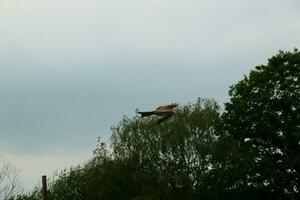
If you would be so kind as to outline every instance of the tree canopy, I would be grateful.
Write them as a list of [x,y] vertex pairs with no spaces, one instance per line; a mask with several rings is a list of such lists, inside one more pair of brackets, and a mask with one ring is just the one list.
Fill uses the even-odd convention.
[[245,76],[243,80],[232,86],[229,92],[230,100],[225,106],[225,111],[222,116],[223,134],[229,136],[238,141],[239,149],[244,155],[237,162],[240,164],[236,167],[243,167],[244,171],[239,178],[232,185],[244,191],[248,190],[268,197],[272,196],[275,198],[294,198],[299,195],[300,187],[299,172],[300,174],[300,120],[300,52],[296,49],[292,52],[285,52],[281,51],[276,55],[269,59],[267,65],[258,66],[250,72],[250,76]]

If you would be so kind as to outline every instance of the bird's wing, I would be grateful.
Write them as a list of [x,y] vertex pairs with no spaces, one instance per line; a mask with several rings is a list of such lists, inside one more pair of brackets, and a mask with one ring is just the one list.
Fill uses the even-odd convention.
[[169,105],[165,105],[165,107],[171,108],[175,108],[174,107],[175,104],[167,104]]
[[178,104],[170,104],[166,105],[163,105],[156,108],[156,110],[170,110],[174,109],[177,105]]
[[166,106],[161,106],[157,108],[156,111],[161,112],[168,112],[174,110],[170,107]]
[[155,109],[158,110],[159,110],[165,107],[166,106],[160,106]]
[[174,113],[169,113],[164,115],[160,118],[159,119],[157,122],[159,124],[160,124],[171,117],[173,114]]

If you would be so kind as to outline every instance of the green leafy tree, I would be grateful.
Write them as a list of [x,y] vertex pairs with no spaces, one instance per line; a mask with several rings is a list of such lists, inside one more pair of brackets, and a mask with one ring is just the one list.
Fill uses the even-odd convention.
[[[249,75],[232,87],[229,92],[230,96],[230,101],[226,104],[225,111],[222,117],[223,121],[223,135],[219,141],[231,141],[232,146],[226,157],[230,160],[224,165],[230,172],[224,184],[227,191],[239,191],[239,194],[248,194],[257,195],[258,198],[266,197],[268,199],[295,199],[299,197],[300,185],[300,117],[300,52],[296,49],[292,52],[285,52],[281,51],[276,55],[270,58],[267,65],[257,66]],[[234,161],[237,163],[230,163]]]
[[[137,116],[131,119],[126,117],[116,126],[112,128],[111,146],[109,151],[106,143],[99,141],[94,153],[94,158],[82,165],[65,170],[53,176],[49,183],[49,200],[99,200],[112,200],[127,199],[144,200],[149,199],[153,200],[158,199],[206,199],[211,196],[207,192],[211,182],[208,176],[212,168],[212,155],[214,146],[217,140],[216,129],[220,122],[219,107],[215,101],[206,99],[199,99],[196,103],[180,107],[176,109],[176,113],[172,118],[160,125],[156,123],[156,117],[142,118]],[[20,195],[15,199],[20,200],[34,200],[39,199],[39,192],[35,191],[27,195]]]
[[207,187],[205,177],[211,168],[212,148],[217,138],[215,133],[216,127],[220,122],[219,113],[219,108],[216,102],[212,100],[204,100],[200,99],[193,105],[189,105],[178,108],[174,117],[162,125],[157,125],[155,117],[141,120],[137,118],[132,119],[124,118],[119,125],[113,128],[112,142],[113,154],[114,159],[119,160],[126,160],[131,168],[131,178],[130,190],[136,199],[198,199],[206,195],[203,188]]
[[41,200],[42,198],[40,189],[37,187],[35,187],[33,191],[23,194],[21,194],[15,195],[8,199],[11,200]]
[[88,199],[87,196],[87,180],[88,174],[85,166],[78,166],[76,167],[72,167],[68,170],[66,169],[57,174],[53,175],[53,180],[49,182],[49,199],[53,199],[54,200],[58,199],[63,200],[77,200]]

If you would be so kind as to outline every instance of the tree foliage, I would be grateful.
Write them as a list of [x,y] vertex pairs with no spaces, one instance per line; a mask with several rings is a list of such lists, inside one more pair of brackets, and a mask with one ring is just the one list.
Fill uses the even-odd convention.
[[128,160],[133,169],[131,169],[136,180],[132,180],[137,185],[131,184],[136,188],[132,188],[137,197],[148,195],[150,199],[190,199],[203,195],[196,192],[205,186],[205,176],[211,167],[212,150],[214,142],[216,141],[216,127],[220,121],[218,104],[211,100],[199,100],[193,105],[184,106],[176,110],[176,115],[171,121],[161,126],[155,124],[155,120],[151,118],[147,120],[131,119],[125,118],[118,126],[113,128],[112,143],[113,153],[113,157],[118,160]]
[[225,108],[222,118],[223,120],[224,134],[233,138],[237,141],[238,149],[242,154],[239,158],[235,167],[239,169],[239,175],[235,179],[231,186],[241,190],[276,198],[295,198],[299,195],[300,187],[299,172],[300,174],[300,120],[300,52],[295,49],[294,52],[286,52],[280,51],[279,54],[270,58],[267,65],[258,66],[247,76],[235,85],[231,87],[229,93],[231,97]]
[[[130,199],[198,199],[206,195],[201,191],[206,187],[207,173],[211,168],[212,149],[217,137],[215,132],[216,126],[220,123],[219,108],[215,101],[199,99],[195,104],[191,104],[178,108],[174,117],[162,125],[157,125],[155,117],[145,119],[141,119],[137,116],[132,119],[126,117],[116,126],[112,128],[111,146],[109,151],[106,143],[99,141],[97,148],[94,151],[94,158],[81,166],[74,167],[68,170],[65,170],[54,176],[49,187],[49,199],[71,200],[96,199],[105,199],[109,200]],[[18,200],[26,200],[25,196],[20,196]],[[32,199],[36,199],[36,194],[32,194]]]

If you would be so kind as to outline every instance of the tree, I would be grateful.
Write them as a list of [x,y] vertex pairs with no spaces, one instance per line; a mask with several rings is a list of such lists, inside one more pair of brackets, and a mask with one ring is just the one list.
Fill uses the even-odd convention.
[[25,194],[18,194],[13,196],[7,199],[10,200],[41,200],[42,198],[41,192],[40,188],[36,187],[35,186],[34,190]]
[[[145,119],[141,119],[137,116],[131,119],[126,117],[116,126],[112,128],[111,147],[109,151],[105,142],[99,141],[94,153],[94,158],[83,165],[62,171],[49,182],[49,199],[71,200],[100,199],[107,200],[130,199],[142,200],[143,199],[207,199],[208,194],[206,193],[209,181],[208,173],[211,169],[211,161],[214,143],[217,139],[215,131],[217,126],[220,122],[219,107],[215,101],[199,99],[195,104],[191,104],[179,107],[176,111],[175,116],[161,125],[157,125],[155,116]],[[36,192],[29,195],[20,195],[16,200],[34,200],[38,197]]]
[[232,184],[227,187],[228,190],[233,189],[242,192],[256,194],[269,198],[288,199],[299,197],[300,185],[300,103],[300,52],[296,49],[292,52],[285,52],[281,51],[276,55],[269,59],[267,65],[258,66],[250,72],[250,76],[245,76],[243,80],[232,86],[229,92],[230,100],[225,106],[225,111],[222,116],[223,122],[223,134],[222,139],[232,137],[236,142],[237,151],[241,154],[236,159],[236,165],[228,169],[239,171]]
[[125,160],[128,162],[130,177],[134,177],[128,189],[135,199],[195,199],[204,198],[207,186],[206,181],[208,172],[211,168],[212,148],[217,139],[215,131],[217,126],[220,122],[219,113],[219,107],[215,101],[199,99],[195,104],[179,107],[176,111],[175,117],[161,126],[157,125],[155,118],[143,119],[136,118],[132,119],[124,118],[119,125],[113,128],[112,140],[113,156],[115,160]]
[[0,159],[0,199],[2,200],[6,200],[10,198],[18,192],[19,192],[20,186],[18,180],[18,174],[16,170],[13,166],[3,159]]

